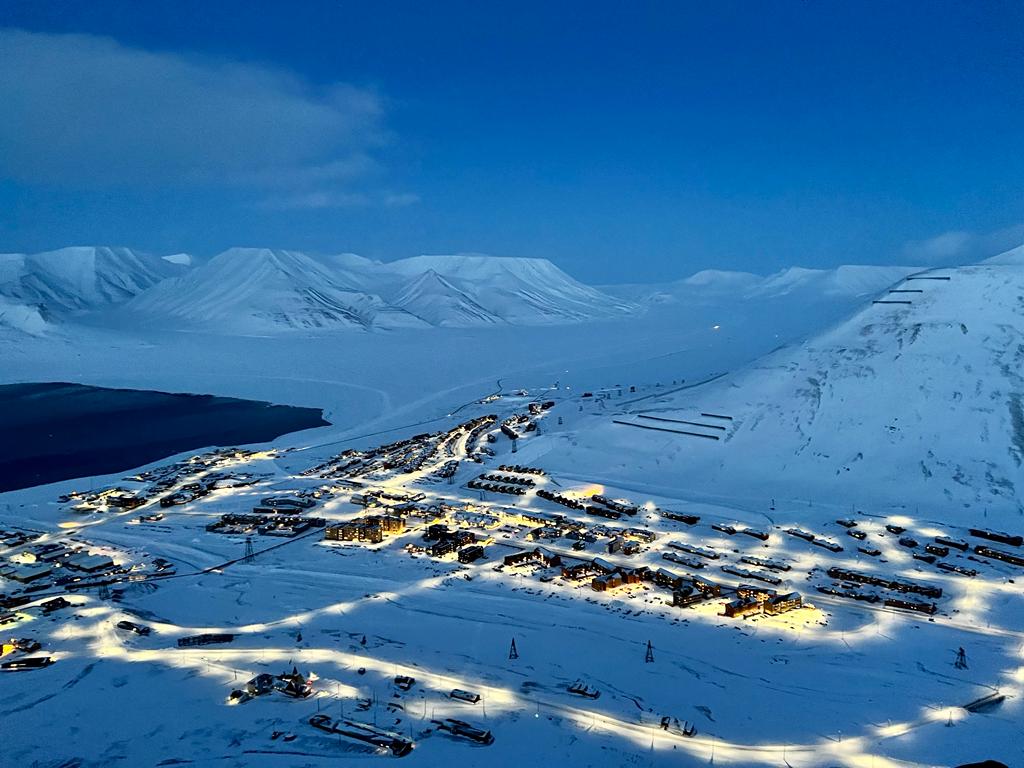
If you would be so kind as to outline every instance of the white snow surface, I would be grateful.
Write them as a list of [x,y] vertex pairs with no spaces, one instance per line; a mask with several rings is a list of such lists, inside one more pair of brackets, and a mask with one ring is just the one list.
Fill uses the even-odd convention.
[[1024,244],[985,260],[981,263],[995,265],[1018,266],[1024,266]]
[[187,253],[182,252],[163,256],[163,259],[171,263],[183,266],[192,266],[194,263],[194,257]]
[[[1013,524],[1023,515],[1024,409],[1024,273],[1018,266],[986,265],[928,272],[929,277],[949,276],[949,280],[914,279],[901,282],[897,290],[917,290],[921,293],[887,293],[879,298],[911,302],[907,304],[869,304],[840,325],[797,346],[782,349],[705,386],[622,405],[621,411],[582,433],[574,444],[559,447],[557,462],[575,467],[598,462],[621,483],[647,482],[708,498],[744,491],[746,505],[766,507],[771,498],[799,503],[836,499],[850,507],[894,509],[952,520],[986,516],[994,522]],[[709,412],[733,417],[719,441],[635,428],[613,422],[621,420],[686,430],[690,427],[636,418],[637,414],[677,420],[724,424],[699,414]]]
[[0,296],[0,327],[33,335],[39,335],[44,333],[49,329],[50,324],[44,315],[43,311],[39,306],[20,303],[5,296]]

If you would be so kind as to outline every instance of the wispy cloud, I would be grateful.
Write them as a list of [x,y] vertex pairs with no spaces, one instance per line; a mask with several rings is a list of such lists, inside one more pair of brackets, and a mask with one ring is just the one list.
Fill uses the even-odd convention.
[[972,263],[998,254],[1024,244],[1024,223],[993,231],[982,233],[958,230],[949,231],[924,240],[908,242],[903,248],[902,257],[912,263],[926,265],[947,265]]
[[74,186],[213,184],[255,187],[310,206],[331,207],[359,197],[351,185],[379,171],[374,155],[390,138],[384,124],[385,101],[376,91],[343,83],[314,85],[289,71],[189,54],[148,51],[130,47],[108,38],[86,35],[55,35],[0,28],[0,100],[5,116],[0,122],[0,176],[20,183]]
[[267,198],[258,202],[255,207],[268,211],[309,210],[362,207],[370,205],[373,201],[367,194],[359,192],[336,192],[320,190],[316,191],[279,195]]
[[422,199],[418,194],[405,192],[406,193],[389,193],[384,195],[383,200],[383,204],[387,207],[394,208],[405,207],[419,203]]
[[258,202],[255,207],[269,211],[333,209],[368,207],[400,208],[415,204],[420,201],[419,195],[412,193],[375,193],[315,190],[316,191],[280,194],[269,197]]

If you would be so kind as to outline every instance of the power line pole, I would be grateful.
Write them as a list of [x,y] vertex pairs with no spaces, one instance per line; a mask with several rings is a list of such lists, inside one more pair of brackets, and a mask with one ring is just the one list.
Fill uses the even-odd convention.
[[519,654],[517,650],[516,643],[513,636],[511,643],[508,659],[510,660],[514,660],[519,658]]
[[650,640],[648,640],[646,651],[645,659],[645,663],[653,663],[654,659],[653,646]]
[[255,558],[252,540],[251,536],[247,536],[245,542],[245,553],[243,559],[243,563],[249,564],[253,563]]

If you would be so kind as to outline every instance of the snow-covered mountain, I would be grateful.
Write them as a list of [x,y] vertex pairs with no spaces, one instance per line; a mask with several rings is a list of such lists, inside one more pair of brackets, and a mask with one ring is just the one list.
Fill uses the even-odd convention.
[[233,247],[178,278],[162,282],[127,304],[126,310],[158,322],[173,320],[220,330],[245,332],[303,328],[366,328],[376,324],[389,327],[423,325],[407,313],[394,311],[378,296],[364,292],[357,281],[349,281],[346,271],[295,251]]
[[393,328],[439,326],[535,325],[582,321],[628,314],[633,307],[578,282],[547,261],[470,255],[417,257],[387,264],[350,254],[314,256],[294,251],[233,248],[196,267],[179,278],[162,282],[126,304],[126,309],[153,322],[187,323],[222,330],[263,332],[292,329],[335,328]]
[[0,254],[0,294],[16,304],[41,305],[51,312],[60,312],[100,309],[126,301],[165,279],[182,273],[186,266],[151,255],[124,248],[98,247],[71,247],[37,254]]
[[[625,483],[642,482],[674,488],[703,497],[729,496],[736,488],[757,489],[746,502],[766,510],[770,499],[828,504],[864,509],[902,507],[907,514],[954,520],[1013,518],[1023,514],[1024,406],[1024,270],[1007,255],[988,264],[931,272],[906,280],[838,326],[795,348],[784,348],[735,373],[705,385],[623,406],[623,413],[580,433],[558,461],[580,467],[600,462]],[[718,436],[716,441],[649,429],[651,425]],[[712,424],[710,428],[675,426],[671,420]],[[648,429],[620,424],[615,420],[647,425]],[[706,412],[732,419],[707,418]]]
[[[291,329],[524,326],[575,323],[626,317],[645,310],[690,312],[701,306],[725,316],[735,311],[760,312],[775,318],[804,305],[852,307],[915,271],[915,267],[843,266],[830,270],[790,268],[768,276],[708,269],[681,280],[665,284],[592,287],[575,280],[546,259],[487,257],[479,254],[427,255],[384,263],[350,253],[313,255],[287,250],[232,248],[208,260],[181,253],[160,257],[123,248],[77,247],[37,254],[0,254],[0,295],[4,300],[0,324],[38,333],[81,312],[101,315],[124,306],[134,319],[152,326],[186,326],[226,332],[265,333]],[[1017,249],[989,260],[992,264],[1024,259]]]
[[783,297],[823,299],[839,298],[850,299],[869,296],[879,292],[921,267],[897,266],[846,265],[831,269],[813,269],[792,267],[768,276],[760,276],[752,273],[714,270],[704,270],[682,280],[662,284],[646,285],[641,284],[601,287],[604,291],[629,300],[646,304],[660,304],[719,301],[724,297],[731,297],[737,301],[769,299]]
[[467,326],[488,325],[502,322],[501,318],[489,312],[468,295],[431,268],[417,276],[410,278],[408,282],[393,300],[394,304],[423,319],[430,324],[440,326]]
[[8,253],[0,255],[0,327],[37,335],[42,333],[80,313],[105,310],[123,303],[163,280],[184,273],[192,261],[185,253],[163,258],[125,248],[99,247],[69,247],[51,251],[33,254]]
[[1024,266],[1024,244],[1015,248],[999,254],[984,261],[983,264],[998,265],[1009,265]]
[[387,271],[413,279],[424,278],[418,285],[407,286],[396,298],[398,305],[407,300],[420,307],[429,302],[429,296],[436,296],[455,310],[454,324],[461,324],[475,316],[479,318],[475,323],[500,321],[515,325],[538,325],[601,319],[627,315],[635,309],[631,304],[576,281],[549,261],[540,259],[492,257],[475,254],[416,256],[386,265]]

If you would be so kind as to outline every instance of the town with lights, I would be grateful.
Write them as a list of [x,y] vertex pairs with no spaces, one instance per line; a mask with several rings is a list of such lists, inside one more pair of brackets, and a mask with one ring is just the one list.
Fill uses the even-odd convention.
[[[16,506],[9,503],[0,519],[0,623],[4,638],[2,663],[8,698],[24,682],[33,697],[76,696],[77,684],[103,664],[112,693],[123,686],[133,706],[104,727],[154,717],[152,739],[169,759],[181,741],[199,739],[227,755],[382,756],[488,762],[474,751],[502,743],[518,753],[535,740],[547,749],[588,750],[614,764],[639,747],[656,762],[675,758],[769,765],[828,759],[842,765],[902,765],[883,755],[886,744],[953,733],[976,713],[999,712],[1024,684],[1024,627],[1020,627],[1024,550],[1020,533],[934,524],[857,507],[809,526],[807,511],[768,501],[760,511],[676,499],[605,485],[597,475],[523,458],[548,454],[565,416],[604,413],[626,398],[659,397],[660,390],[617,387],[568,397],[557,390],[490,395],[451,416],[452,427],[331,453],[332,445],[217,450],[147,467],[116,482]],[[734,427],[732,415],[707,411],[682,419],[633,410],[624,425],[689,435],[694,441],[724,439]],[[856,682],[862,676],[881,676],[916,704],[897,708]],[[777,710],[750,706],[756,697],[779,701]],[[792,706],[805,707],[798,724],[783,715]]]

